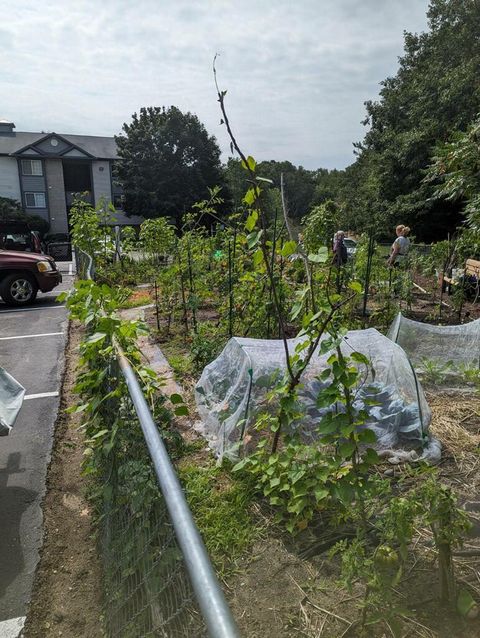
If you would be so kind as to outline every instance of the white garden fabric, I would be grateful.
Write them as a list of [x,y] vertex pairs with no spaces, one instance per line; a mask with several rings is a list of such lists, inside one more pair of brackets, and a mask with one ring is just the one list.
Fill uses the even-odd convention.
[[[264,340],[232,338],[218,357],[205,368],[196,386],[195,393],[198,411],[202,420],[202,431],[217,454],[235,456],[239,445],[252,427],[260,413],[275,410],[275,403],[268,399],[268,392],[286,372],[286,359],[282,340]],[[371,369],[367,374],[364,366],[360,364],[362,379],[355,391],[355,409],[368,408],[370,416],[367,426],[377,435],[377,449],[414,451],[415,458],[424,457],[434,461],[439,460],[440,450],[438,442],[431,440],[428,433],[431,416],[422,388],[408,359],[402,349],[375,329],[349,331],[341,343],[341,350],[346,356],[357,350],[371,361]],[[316,399],[320,390],[330,382],[320,380],[319,376],[326,367],[331,352],[320,354],[320,346],[314,354],[302,378],[299,400],[303,414],[293,426],[305,441],[313,441],[317,436],[316,429],[323,415],[329,410],[343,410],[341,405],[333,405],[323,409],[316,406]],[[287,344],[292,355],[300,339],[290,339]],[[373,399],[377,405],[369,405]]]

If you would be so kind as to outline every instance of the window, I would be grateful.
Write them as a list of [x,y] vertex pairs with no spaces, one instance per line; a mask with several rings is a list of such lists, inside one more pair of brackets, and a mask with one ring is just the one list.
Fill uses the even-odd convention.
[[46,208],[46,202],[45,193],[41,192],[25,192],[25,201],[26,207],[31,208]]
[[43,172],[42,161],[40,160],[22,160],[22,174],[28,176],[42,176]]

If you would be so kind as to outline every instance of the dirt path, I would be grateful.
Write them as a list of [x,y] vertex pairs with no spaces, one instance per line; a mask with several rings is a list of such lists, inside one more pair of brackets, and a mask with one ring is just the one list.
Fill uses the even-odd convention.
[[24,631],[23,638],[51,638],[61,636],[65,638],[97,638],[102,635],[102,624],[101,567],[96,551],[91,512],[85,497],[86,481],[81,475],[81,466],[83,455],[83,433],[78,430],[79,416],[66,413],[66,408],[75,404],[77,399],[72,390],[77,372],[78,350],[81,334],[79,327],[70,323],[69,338],[66,353],[66,364],[59,413],[55,428],[54,448],[47,478],[47,492],[43,504],[44,526],[44,539],[39,566],[36,573],[31,603]]

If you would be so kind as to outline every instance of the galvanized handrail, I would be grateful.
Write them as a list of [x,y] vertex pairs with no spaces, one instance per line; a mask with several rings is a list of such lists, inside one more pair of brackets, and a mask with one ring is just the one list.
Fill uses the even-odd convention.
[[176,537],[183,554],[189,577],[203,616],[206,622],[209,635],[213,638],[235,638],[240,636],[239,632],[212,566],[206,549],[186,500],[184,493],[153,419],[142,391],[134,372],[120,347],[116,343],[116,348],[121,371],[126,381],[130,396],[134,405],[155,469],[156,475],[175,530]]
[[[190,581],[211,638],[239,638],[240,634],[208,555],[206,548],[194,520],[183,491],[164,444],[152,416],[136,375],[119,344],[114,342],[120,369],[125,379],[129,393],[139,420],[154,467],[158,482],[173,525],[178,543],[183,554]],[[83,255],[89,259],[86,275],[88,279],[92,278],[93,258],[82,251]]]

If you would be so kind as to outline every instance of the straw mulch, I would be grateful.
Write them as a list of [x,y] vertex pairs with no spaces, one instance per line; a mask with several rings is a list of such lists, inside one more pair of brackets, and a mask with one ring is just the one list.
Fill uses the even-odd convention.
[[461,491],[477,499],[480,482],[480,396],[474,393],[468,394],[441,393],[435,394],[428,392],[427,399],[432,411],[431,433],[442,442],[442,461],[440,467],[442,474],[454,482],[461,485]]

